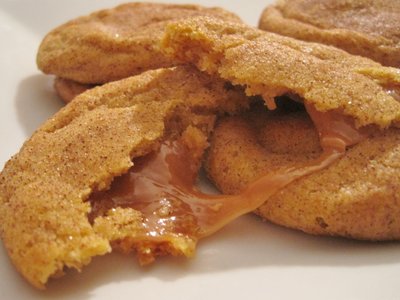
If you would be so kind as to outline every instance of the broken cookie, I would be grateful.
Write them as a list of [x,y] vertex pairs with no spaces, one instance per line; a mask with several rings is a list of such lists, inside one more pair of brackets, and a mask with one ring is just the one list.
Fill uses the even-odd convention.
[[248,95],[261,95],[270,109],[275,108],[274,97],[289,93],[303,99],[319,111],[342,110],[344,115],[353,117],[357,127],[374,124],[384,129],[392,123],[399,124],[400,118],[400,103],[398,99],[399,91],[400,73],[398,69],[385,67],[369,59],[351,55],[336,48],[314,43],[308,43],[262,31],[243,24],[232,23],[206,17],[198,17],[168,25],[163,42],[166,52],[183,62],[193,62],[199,69],[218,76],[235,84],[245,86]]
[[[14,264],[27,280],[38,288],[43,288],[49,277],[59,275],[65,267],[81,268],[90,262],[92,256],[104,254],[111,251],[113,245],[125,251],[136,249],[148,262],[151,257],[168,253],[191,255],[196,241],[197,232],[190,237],[179,232],[159,236],[158,240],[151,235],[151,230],[146,227],[144,211],[153,209],[144,207],[140,210],[115,203],[106,211],[101,210],[91,196],[108,189],[114,178],[129,172],[130,168],[137,165],[135,158],[151,155],[169,143],[180,143],[176,147],[192,151],[186,156],[190,174],[195,174],[200,164],[203,150],[207,144],[207,137],[213,125],[216,114],[240,110],[247,106],[247,97],[240,91],[220,80],[201,73],[188,66],[150,71],[141,75],[101,86],[80,95],[37,130],[17,154],[5,165],[0,177],[0,235]],[[161,207],[156,203],[155,212]],[[168,195],[158,195],[164,199]]]

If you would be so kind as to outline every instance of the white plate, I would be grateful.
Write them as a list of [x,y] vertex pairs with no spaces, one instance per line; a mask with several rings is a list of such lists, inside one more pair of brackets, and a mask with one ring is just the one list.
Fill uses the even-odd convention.
[[[200,242],[197,255],[194,259],[172,258],[161,259],[152,266],[144,268],[138,266],[134,257],[115,254],[97,258],[79,274],[72,270],[63,278],[51,281],[46,291],[36,291],[15,270],[5,252],[4,247],[0,244],[0,299],[134,299],[241,299],[246,298],[259,299],[400,299],[398,280],[400,276],[400,243],[373,244],[337,239],[315,237],[262,222],[254,216],[244,216],[214,236]],[[62,106],[52,90],[52,78],[41,74],[36,68],[35,57],[39,43],[47,31],[69,19],[100,8],[113,7],[118,1],[72,0],[65,1],[45,0],[0,0],[0,145],[0,167],[19,149],[26,138],[45,120]],[[206,5],[218,5],[234,11],[250,24],[256,25],[261,11],[270,1],[211,0],[207,1],[191,1]],[[177,3],[184,3],[187,1],[173,1]]]

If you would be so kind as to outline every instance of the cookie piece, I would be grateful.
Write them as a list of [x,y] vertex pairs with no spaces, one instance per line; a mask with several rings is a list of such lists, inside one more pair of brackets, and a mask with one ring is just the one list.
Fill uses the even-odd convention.
[[201,70],[218,75],[234,84],[246,86],[247,95],[262,95],[268,106],[274,108],[274,97],[288,93],[295,94],[307,103],[314,105],[318,111],[340,110],[345,114],[355,119],[357,126],[375,125],[386,127],[393,123],[400,124],[400,103],[393,94],[399,95],[400,73],[398,69],[384,67],[369,59],[351,55],[336,48],[314,43],[308,43],[256,29],[243,24],[231,23],[206,17],[198,17],[171,24],[167,26],[163,44],[166,53],[184,62],[192,62]]
[[121,79],[130,76],[135,75],[147,70],[177,65],[177,61],[166,57],[160,52],[158,44],[163,34],[166,24],[172,21],[195,16],[204,15],[214,16],[221,19],[240,22],[239,17],[220,8],[209,8],[193,5],[181,5],[154,3],[126,3],[111,9],[102,10],[73,20],[52,30],[44,39],[39,48],[37,56],[37,65],[45,74],[51,74],[85,84],[99,84]]
[[[0,176],[0,235],[15,266],[30,283],[39,288],[43,288],[49,277],[59,275],[65,267],[80,269],[90,262],[92,256],[102,255],[111,251],[111,241],[128,239],[132,250],[137,245],[133,242],[143,230],[141,213],[133,209],[118,209],[89,222],[88,215],[92,208],[88,200],[92,193],[108,189],[114,178],[128,171],[133,165],[132,159],[158,149],[163,139],[181,137],[188,128],[194,128],[198,135],[207,136],[218,112],[233,112],[247,105],[247,99],[242,92],[235,89],[220,80],[201,73],[190,67],[177,67],[152,71],[94,88],[80,95],[39,128],[16,155],[7,162]],[[183,237],[165,242],[155,255],[168,253],[190,255],[195,243]],[[186,134],[193,145],[201,151],[204,143],[195,143],[195,134]],[[148,251],[139,247],[138,251]]]
[[66,103],[70,102],[73,99],[80,94],[96,86],[97,85],[86,84],[82,84],[74,81],[59,77],[56,77],[54,81],[54,88],[59,97]]
[[400,15],[400,2],[388,0],[375,1],[371,0],[325,0],[321,1],[309,0],[283,0],[265,9],[260,18],[259,25],[261,29],[306,41],[319,42],[325,44],[332,45],[345,50],[350,53],[368,57],[387,66],[400,67],[400,29],[398,22]]
[[[264,205],[255,212],[271,222],[317,235],[329,235],[368,240],[400,240],[400,163],[400,129],[392,128],[378,132],[348,150],[344,156],[323,170],[298,179],[267,199]],[[209,176],[222,192],[229,194],[235,194],[245,189],[247,185],[265,174],[308,162],[321,154],[317,133],[311,121],[305,112],[268,112],[259,110],[242,116],[229,117],[219,122],[214,131],[206,163],[206,168]]]

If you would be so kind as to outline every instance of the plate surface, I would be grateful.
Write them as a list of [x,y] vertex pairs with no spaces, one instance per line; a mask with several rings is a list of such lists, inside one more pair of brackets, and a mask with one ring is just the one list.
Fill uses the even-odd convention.
[[[214,236],[200,242],[196,257],[189,260],[181,258],[163,258],[150,267],[142,268],[138,266],[134,257],[112,254],[97,258],[80,273],[69,271],[65,277],[50,282],[46,291],[38,291],[30,287],[14,269],[0,241],[0,299],[134,299],[241,299],[245,298],[258,299],[400,299],[398,280],[400,276],[400,243],[377,244],[311,236],[263,222],[253,216],[244,216],[231,224]],[[63,105],[52,90],[52,77],[41,74],[35,66],[36,51],[43,36],[54,27],[72,18],[102,8],[115,6],[119,1],[71,0],[65,1],[43,0],[1,0],[0,5],[0,92],[0,169],[36,128]],[[262,10],[270,1],[209,0],[211,1],[190,1],[208,6],[221,6],[235,12],[251,25],[256,25]],[[186,1],[169,1],[177,3],[186,3]]]

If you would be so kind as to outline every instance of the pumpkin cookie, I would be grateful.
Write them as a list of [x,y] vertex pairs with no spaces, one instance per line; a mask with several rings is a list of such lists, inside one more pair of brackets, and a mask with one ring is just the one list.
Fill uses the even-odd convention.
[[[191,167],[191,175],[185,177],[186,182],[193,177],[200,164],[203,151],[207,144],[207,137],[213,125],[217,113],[234,112],[246,107],[248,101],[243,92],[218,79],[201,73],[189,66],[151,71],[119,81],[103,85],[81,94],[38,129],[17,154],[7,162],[0,176],[0,235],[15,266],[30,283],[39,288],[43,288],[49,277],[60,275],[65,267],[80,269],[90,262],[92,256],[105,254],[115,248],[125,252],[136,250],[142,263],[150,262],[155,256],[169,253],[175,255],[192,255],[196,241],[189,234],[173,233],[168,235],[156,234],[147,227],[153,219],[153,210],[145,217],[145,208],[134,208],[112,201],[108,211],[101,210],[96,203],[105,201],[97,194],[97,200],[90,199],[91,195],[108,189],[114,178],[128,172],[133,164],[141,165],[135,159],[157,151],[166,140],[180,141],[184,148],[190,150],[182,161]],[[159,214],[164,213],[163,224],[167,223],[168,205],[161,202]],[[175,157],[175,145],[168,157]]]
[[195,16],[206,15],[212,16],[222,19],[240,22],[239,17],[221,8],[209,8],[192,5],[182,5],[147,3],[127,3],[111,9],[103,10],[73,20],[52,30],[43,40],[38,50],[37,59],[38,68],[47,74],[52,74],[67,79],[86,84],[101,84],[135,75],[147,70],[177,65],[177,61],[166,57],[161,52],[158,45],[167,24],[172,21]]
[[400,16],[400,2],[388,0],[342,0],[338,1],[332,0],[317,1],[313,0],[284,0],[266,8],[262,14],[259,23],[259,27],[264,30],[307,41],[318,42],[338,47],[354,54],[368,57],[388,66],[400,67],[400,29],[398,20]]
[[[358,144],[348,149],[345,155],[324,169],[294,181],[278,192],[267,199],[264,205],[257,209],[256,213],[272,222],[312,234],[341,236],[351,238],[373,240],[400,240],[400,204],[398,196],[400,192],[400,129],[392,128],[373,134]],[[229,117],[219,122],[213,135],[206,165],[209,176],[222,192],[229,194],[238,193],[262,175],[299,164],[305,164],[319,156],[322,152],[318,139],[318,134],[305,111],[288,112],[284,111],[269,112],[260,109],[242,116]]]
[[393,123],[400,124],[400,104],[398,100],[400,81],[400,71],[397,69],[385,67],[369,59],[351,55],[336,48],[314,43],[308,43],[256,29],[243,24],[231,23],[207,17],[199,17],[169,24],[163,41],[164,51],[183,62],[192,62],[201,70],[214,74],[235,84],[245,86],[248,95],[261,95],[270,108],[275,108],[274,97],[289,93],[294,95],[306,103],[314,105],[317,111],[341,110],[343,114],[354,118],[357,127],[373,124],[383,128]]

